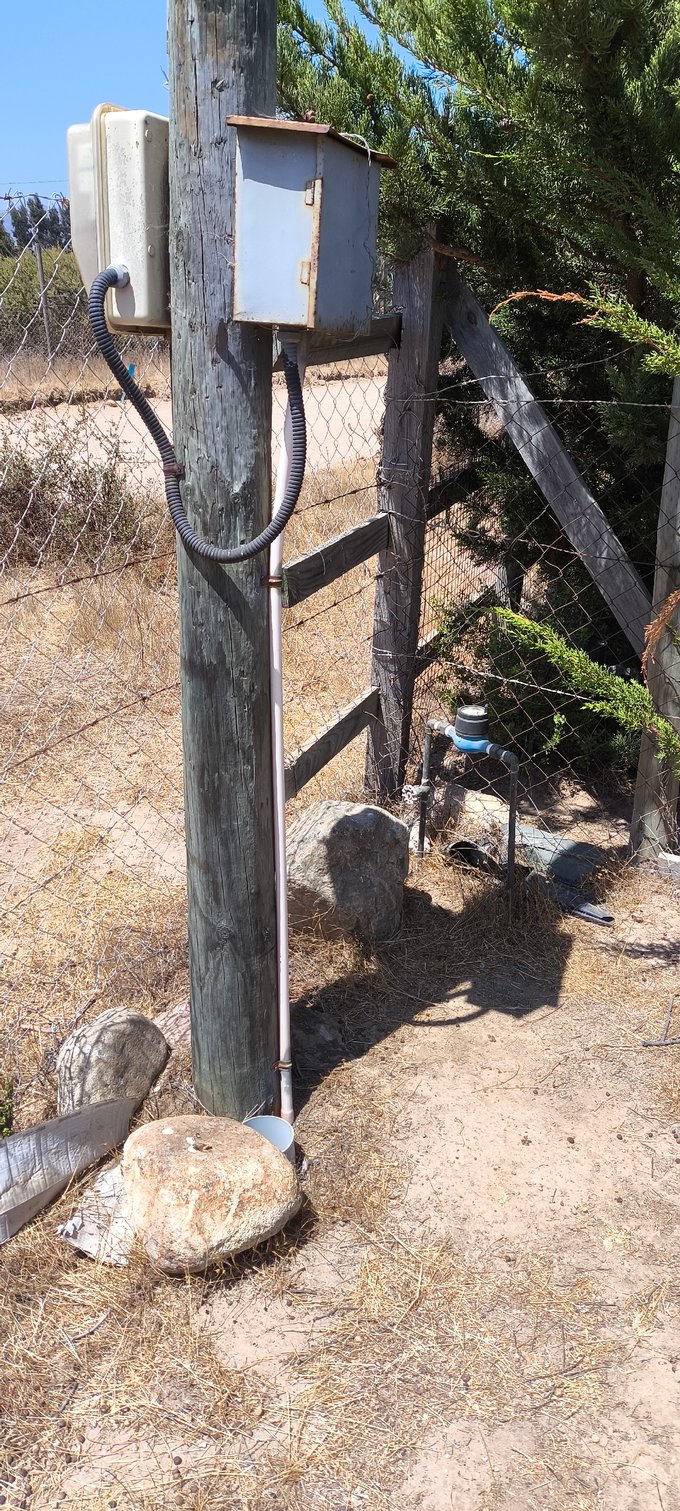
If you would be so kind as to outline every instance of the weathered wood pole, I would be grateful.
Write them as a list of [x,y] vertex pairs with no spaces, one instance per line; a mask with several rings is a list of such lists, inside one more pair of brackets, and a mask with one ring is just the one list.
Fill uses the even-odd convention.
[[409,749],[420,613],[425,537],[443,313],[440,264],[430,249],[394,269],[393,305],[403,312],[400,348],[389,354],[382,453],[379,476],[379,507],[389,515],[390,544],[379,556],[374,616],[371,673],[373,686],[379,690],[381,717],[370,726],[364,783],[379,799],[395,794],[403,783]]
[[[179,545],[178,564],[193,1072],[197,1096],[210,1112],[240,1117],[275,1105],[277,1044],[276,946],[269,693],[266,555],[228,569],[192,558]],[[260,533],[270,516],[271,336],[267,329],[230,323],[233,273],[233,209],[236,133],[226,122],[231,113],[274,116],[276,105],[276,0],[169,0],[170,116],[170,233],[173,431],[178,458],[185,470],[183,496],[190,523],[202,535],[220,546],[233,546]]]
[[[630,838],[631,850],[638,860],[653,859],[664,849],[675,849],[678,835],[678,780],[659,758],[657,742],[651,735],[642,735]],[[680,379],[675,378],[673,386],[664,473],[657,530],[656,561],[653,596],[653,614],[657,614],[668,597],[680,587]],[[680,734],[680,652],[677,639],[680,616],[677,611],[649,660],[647,672],[649,689],[657,709]]]

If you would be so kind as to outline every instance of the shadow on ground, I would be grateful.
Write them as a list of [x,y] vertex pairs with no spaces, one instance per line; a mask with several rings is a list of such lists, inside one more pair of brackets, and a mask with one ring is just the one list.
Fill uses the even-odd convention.
[[442,1028],[464,1027],[492,1010],[519,1020],[538,1010],[556,1006],[572,945],[559,911],[543,900],[521,892],[516,909],[516,923],[508,925],[504,893],[494,884],[480,885],[461,877],[456,900],[456,878],[452,872],[452,907],[443,906],[421,887],[406,889],[403,924],[397,939],[362,955],[357,947],[356,963],[332,980],[293,996],[293,1038],[297,1086],[296,1105],[301,1110],[314,1090],[337,1065],[359,1058],[407,1022],[432,1035]]

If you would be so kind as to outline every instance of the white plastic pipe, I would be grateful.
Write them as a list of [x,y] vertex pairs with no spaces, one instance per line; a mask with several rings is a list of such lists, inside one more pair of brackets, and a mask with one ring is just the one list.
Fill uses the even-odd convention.
[[[285,758],[283,726],[282,621],[282,576],[284,532],[281,532],[270,548],[269,569],[269,634],[275,866],[279,1035],[280,1117],[292,1125],[294,1121],[289,981],[288,905],[287,882],[285,807]],[[287,405],[272,511],[276,513],[283,499],[289,474],[292,443],[291,411]],[[298,366],[301,384],[304,380],[305,363],[303,346],[298,343]],[[287,342],[292,339],[287,331]]]

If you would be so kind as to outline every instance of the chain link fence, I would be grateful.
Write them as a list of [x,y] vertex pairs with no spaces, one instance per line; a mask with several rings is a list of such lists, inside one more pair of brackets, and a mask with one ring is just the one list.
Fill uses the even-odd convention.
[[[417,780],[424,717],[449,717],[461,703],[483,702],[489,707],[491,737],[515,751],[520,761],[520,821],[560,840],[597,846],[603,864],[627,855],[633,809],[656,811],[660,804],[658,743],[640,760],[641,738],[631,700],[640,690],[640,660],[469,369],[461,359],[449,358],[441,375],[438,460],[444,479],[453,462],[466,467],[449,509],[429,524],[423,590],[423,633],[432,640],[432,657],[418,684],[411,775]],[[611,369],[625,354],[613,348],[602,360],[532,375],[546,418],[562,439],[583,481],[617,535],[650,596],[680,570],[679,512],[680,483],[669,448],[670,380],[661,383],[653,403],[611,399]],[[457,784],[447,808],[440,790],[438,815],[455,833],[483,837],[494,851],[507,810],[507,778],[493,762],[465,756],[440,743],[438,781]],[[661,706],[680,733],[680,661],[671,648],[678,643],[671,621],[666,640]],[[677,786],[666,767],[662,849],[678,850]],[[608,705],[612,684],[592,689],[610,671],[620,680]],[[572,654],[552,654],[549,638],[557,635]],[[451,436],[465,435],[465,450],[450,454]],[[530,629],[521,632],[506,610],[532,621]],[[651,688],[656,646],[647,668]]]
[[[83,1018],[125,1001],[153,1014],[186,991],[186,914],[175,551],[156,454],[139,418],[120,394],[92,344],[78,272],[70,247],[42,245],[34,239],[0,259],[0,562],[2,754],[0,1081],[11,1085],[18,1127],[54,1112],[55,1060],[60,1041]],[[623,852],[627,841],[639,735],[593,713],[543,653],[514,641],[493,610],[508,605],[560,631],[570,643],[634,681],[640,669],[588,576],[461,361],[451,356],[443,366],[435,444],[435,474],[444,479],[465,464],[466,483],[452,488],[450,507],[427,526],[420,634],[422,672],[417,679],[409,776],[417,781],[424,718],[449,715],[462,700],[488,702],[492,737],[511,746],[521,759],[521,820],[555,834],[593,841],[609,855]],[[300,504],[286,534],[287,561],[376,514],[387,359],[379,357],[309,370],[305,387],[309,440],[307,475]],[[285,735],[291,755],[370,685],[376,576],[375,557],[286,612],[284,629]],[[598,389],[572,403],[562,376],[542,375],[541,397],[588,483],[651,589],[669,405],[639,406],[638,415],[648,442],[634,466],[617,436],[623,409],[605,413]],[[434,816],[452,833],[496,838],[507,795],[502,776],[487,762],[470,761],[446,746],[434,775],[452,794]],[[353,740],[290,805],[292,812],[318,797],[360,797],[364,785],[365,740]],[[129,337],[119,350],[170,428],[169,355],[166,343]],[[284,416],[285,387],[274,381],[273,463]]]
[[[16,1127],[53,1113],[57,1046],[78,1021],[122,1002],[152,1013],[186,991],[186,907],[175,549],[156,452],[137,414],[122,397],[92,343],[78,271],[70,247],[41,247],[43,292],[34,241],[0,260],[0,618],[3,786],[0,855],[2,992],[0,998],[0,1082],[11,1083]],[[298,511],[287,534],[286,556],[292,558],[374,512],[386,361],[378,358],[308,371],[305,393],[309,430],[308,471]],[[375,566],[367,564],[285,615],[286,745],[291,752],[327,723],[369,680]],[[166,342],[129,337],[119,343],[122,356],[170,429],[169,354]],[[320,795],[357,794],[362,782],[363,754],[357,741],[307,787],[292,809]],[[274,379],[273,464],[285,413],[286,386]]]

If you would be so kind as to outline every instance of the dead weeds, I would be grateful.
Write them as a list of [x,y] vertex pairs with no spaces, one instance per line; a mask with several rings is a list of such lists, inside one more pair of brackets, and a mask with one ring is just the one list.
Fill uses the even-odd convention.
[[[509,948],[521,977],[540,978],[565,956],[560,936],[571,939],[572,987],[584,981],[585,961],[597,950],[578,926],[527,894],[509,931],[499,891],[432,858],[410,887],[405,925],[398,939],[374,954],[353,943],[329,946],[320,939],[297,940],[293,961],[295,993],[340,1026],[347,1052],[311,1094],[298,1119],[298,1135],[307,1162],[305,1210],[294,1229],[216,1276],[168,1282],[137,1260],[122,1273],[79,1260],[54,1238],[54,1225],[70,1211],[72,1196],[13,1240],[0,1255],[1,1304],[8,1328],[0,1365],[4,1423],[3,1468],[7,1490],[19,1485],[29,1507],[180,1506],[192,1511],[279,1506],[294,1511],[393,1506],[409,1464],[448,1421],[488,1424],[550,1422],[551,1446],[521,1462],[526,1507],[597,1506],[587,1483],[567,1500],[567,1486],[585,1472],[569,1424],[575,1415],[596,1421],[606,1399],[612,1370],[621,1369],[670,1303],[668,1286],[652,1286],[612,1312],[592,1273],[566,1274],[558,1256],[533,1251],[478,1254],[472,1264],[469,1245],[430,1237],[426,1212],[420,1234],[402,1222],[403,1197],[412,1173],[399,1070],[406,1024],[448,997],[453,983],[473,980],[481,954],[491,975],[505,967]],[[288,1307],[309,1340],[286,1358],[282,1373],[234,1366],[228,1310],[241,1292],[252,1327],[259,1309]],[[310,1300],[295,1278],[308,1253],[324,1254],[331,1234],[344,1233],[357,1254],[357,1275],[349,1288],[326,1275]],[[378,1054],[356,1052],[366,1032],[388,1047],[395,1080],[387,1078]],[[623,1003],[635,980],[623,956],[614,1001]],[[178,1104],[166,1092],[163,1111]],[[492,1496],[479,1504],[504,1506]]]
[[[485,1251],[473,1232],[440,1237],[403,1215],[412,1169],[406,1104],[412,1024],[465,1025],[497,1007],[517,1018],[588,1003],[590,1040],[608,1077],[624,1053],[637,1086],[678,1112],[680,1094],[670,1054],[664,1069],[639,1047],[642,1024],[656,1029],[672,963],[664,957],[646,964],[637,935],[591,931],[519,886],[512,926],[501,889],[432,855],[412,872],[402,933],[378,951],[306,937],[293,940],[291,983],[302,1012],[333,1029],[329,1063],[305,1074],[297,1133],[306,1161],[306,1209],[291,1231],[216,1276],[168,1282],[138,1260],[121,1273],[78,1259],[54,1234],[77,1198],[74,1191],[0,1252],[0,1306],[7,1326],[0,1356],[0,1476],[7,1506],[184,1507],[187,1511],[346,1510],[398,1504],[408,1465],[447,1423],[478,1423],[485,1433],[505,1424],[540,1423],[544,1439],[523,1454],[517,1481],[523,1511],[599,1505],[569,1422],[598,1418],[613,1376],[674,1301],[657,1282],[612,1310],[593,1273],[566,1274],[560,1254],[537,1251],[529,1232],[524,1252]],[[157,517],[157,560],[56,589],[55,569],[26,568],[11,577],[3,687],[8,791],[7,888],[2,944],[7,969],[0,1063],[11,1068],[13,1111],[21,1128],[54,1110],[54,1062],[59,1042],[75,1024],[122,1000],[153,1014],[187,990],[173,545],[161,510]],[[368,681],[375,566],[369,563],[286,615],[287,743],[293,750]],[[311,475],[288,538],[288,559],[374,512],[373,463]],[[276,1373],[234,1364],[232,1300],[241,1296],[252,1329],[259,1311],[286,1307],[307,1338]],[[304,798],[360,794],[364,750],[356,741],[305,792]],[[179,1050],[144,1115],[163,1115],[192,1106],[188,1052]],[[331,1255],[339,1234],[353,1248],[356,1274],[341,1283],[329,1262],[311,1297],[294,1280],[306,1263]],[[616,913],[636,913],[641,876],[623,870],[607,886]],[[479,1510],[509,1504],[493,1482]],[[583,1052],[580,1039],[573,1049],[574,1076]]]

